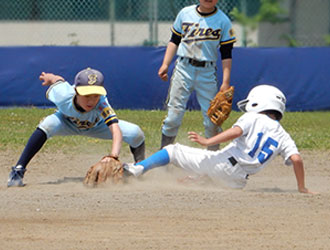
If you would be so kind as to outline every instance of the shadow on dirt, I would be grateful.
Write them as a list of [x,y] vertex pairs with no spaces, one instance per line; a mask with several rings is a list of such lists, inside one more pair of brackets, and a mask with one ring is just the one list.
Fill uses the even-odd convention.
[[57,185],[65,183],[78,183],[78,182],[82,183],[84,179],[84,177],[63,177],[65,178],[54,181],[44,182],[40,184],[43,185]]

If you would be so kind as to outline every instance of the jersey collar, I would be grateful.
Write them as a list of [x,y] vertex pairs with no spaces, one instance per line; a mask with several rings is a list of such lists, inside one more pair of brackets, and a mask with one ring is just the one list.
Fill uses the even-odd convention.
[[203,17],[208,17],[216,13],[218,9],[215,5],[215,9],[211,12],[207,13],[203,13],[199,11],[198,12],[198,7],[201,5],[197,5],[195,11],[196,9],[197,14]]

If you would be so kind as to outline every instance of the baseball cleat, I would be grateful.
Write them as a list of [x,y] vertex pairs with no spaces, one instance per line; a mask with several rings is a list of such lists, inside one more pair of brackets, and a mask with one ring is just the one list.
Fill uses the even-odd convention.
[[144,168],[142,165],[135,165],[132,163],[125,163],[123,164],[124,172],[125,172],[132,175],[136,177],[140,176],[143,172]]
[[7,187],[11,187],[16,186],[20,187],[24,186],[23,181],[24,174],[26,170],[25,168],[24,168],[20,165],[12,167],[12,171],[10,172],[8,180]]

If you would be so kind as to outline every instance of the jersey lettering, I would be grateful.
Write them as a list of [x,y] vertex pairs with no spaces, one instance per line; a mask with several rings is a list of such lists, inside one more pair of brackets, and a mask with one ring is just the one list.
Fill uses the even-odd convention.
[[91,122],[87,120],[83,121],[82,121],[75,117],[66,117],[74,124],[75,124],[76,127],[80,129],[88,129],[94,127],[94,125],[100,120],[97,118],[96,117],[95,122]]
[[197,41],[215,40],[219,40],[221,36],[221,29],[217,29],[213,30],[212,28],[200,28],[198,23],[193,23],[184,22],[182,25],[183,34],[182,35],[183,39],[182,41],[186,43],[189,43]]
[[[259,153],[257,157],[259,162],[262,164],[268,160],[272,155],[273,154],[273,150],[271,148],[272,146],[276,148],[277,148],[278,144],[278,142],[272,138],[270,137],[269,136],[261,148],[261,150]],[[263,136],[263,133],[258,133],[257,135],[258,137],[255,144],[253,148],[248,154],[252,159],[259,148],[261,140]]]
[[258,133],[257,135],[258,137],[256,142],[252,150],[248,153],[251,158],[253,158],[256,152],[259,147],[261,139],[262,139],[263,133]]
[[273,152],[273,150],[269,147],[274,146],[276,149],[279,143],[270,137],[268,137],[268,138],[264,144],[262,148],[260,154],[259,152],[258,159],[261,164],[262,164],[266,161],[272,156]]

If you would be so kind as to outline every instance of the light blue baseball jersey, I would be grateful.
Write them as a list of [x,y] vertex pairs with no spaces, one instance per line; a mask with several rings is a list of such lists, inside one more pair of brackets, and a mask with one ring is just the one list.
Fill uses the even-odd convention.
[[229,18],[218,8],[215,12],[207,16],[200,15],[197,10],[197,4],[183,8],[179,13],[171,29],[176,34],[182,37],[178,48],[177,55],[182,57],[186,57],[201,61],[217,61],[218,55],[217,49],[220,45],[234,43],[236,40],[232,26]]
[[57,82],[49,87],[46,94],[47,99],[48,99],[56,105],[59,111],[79,129],[86,129],[94,127],[101,123],[105,123],[109,126],[114,123],[118,123],[118,119],[114,111],[105,96],[100,96],[100,100],[94,109],[88,112],[82,112],[78,110],[74,103],[74,98],[76,94],[74,87],[67,82]]

